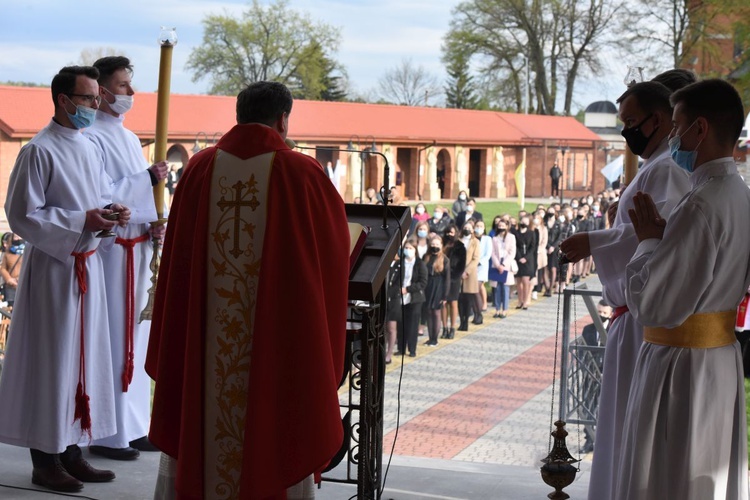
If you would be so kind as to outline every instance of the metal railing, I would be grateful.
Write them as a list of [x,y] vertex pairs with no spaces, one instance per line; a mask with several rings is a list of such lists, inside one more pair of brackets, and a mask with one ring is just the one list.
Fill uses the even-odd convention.
[[[597,290],[588,290],[584,284],[574,289],[570,288],[564,290],[561,349],[559,419],[569,424],[577,424],[582,425],[589,430],[589,435],[593,437],[595,433],[601,387],[601,378],[607,333],[598,315],[593,297],[602,297],[602,292]],[[576,321],[573,301],[575,297],[581,297],[598,333],[599,342],[594,345],[587,344],[584,338],[575,330],[571,341],[571,323]]]

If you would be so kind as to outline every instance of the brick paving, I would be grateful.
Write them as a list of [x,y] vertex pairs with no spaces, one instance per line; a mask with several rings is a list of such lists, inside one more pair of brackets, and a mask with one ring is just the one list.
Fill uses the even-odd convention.
[[[418,358],[406,359],[401,386],[401,422],[395,454],[408,456],[475,461],[500,464],[528,466],[547,451],[553,358],[557,315],[557,296],[537,301],[526,311],[511,311],[507,319],[485,319],[485,325],[470,327],[470,331],[451,341],[444,341],[436,348],[418,347]],[[386,377],[384,449],[390,450],[395,432],[398,378],[400,374],[400,359],[394,359]],[[576,306],[578,314],[577,326],[579,331],[588,319],[584,304],[579,300]],[[570,426],[570,450],[577,449],[577,426]],[[488,450],[495,450],[498,454],[494,456]]]

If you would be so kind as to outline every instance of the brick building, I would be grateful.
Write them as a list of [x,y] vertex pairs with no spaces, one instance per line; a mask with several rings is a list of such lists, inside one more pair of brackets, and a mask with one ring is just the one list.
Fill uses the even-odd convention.
[[[296,100],[290,119],[290,135],[306,154],[316,157],[324,167],[329,163],[340,177],[339,186],[345,201],[350,202],[368,187],[382,186],[385,158],[389,162],[391,173],[390,185],[397,185],[408,200],[454,199],[462,188],[477,198],[496,198],[516,195],[514,173],[526,149],[526,197],[548,196],[550,192],[549,169],[556,160],[563,169],[562,186],[569,197],[603,190],[605,180],[599,171],[605,164],[607,142],[573,118],[469,110]],[[168,160],[176,166],[185,165],[194,152],[213,143],[235,124],[235,97],[173,94],[170,102]],[[53,106],[49,88],[0,86],[0,204],[4,204],[10,172],[21,147],[47,124],[52,114]],[[156,93],[137,93],[133,110],[126,115],[126,125],[141,139],[145,159],[152,160],[156,109]],[[364,153],[350,153],[343,149],[359,149]]]

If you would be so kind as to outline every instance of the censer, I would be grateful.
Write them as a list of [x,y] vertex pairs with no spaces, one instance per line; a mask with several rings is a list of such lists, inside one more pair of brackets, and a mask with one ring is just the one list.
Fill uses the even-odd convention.
[[[573,483],[579,469],[573,465],[581,461],[572,456],[569,452],[566,445],[566,437],[568,433],[565,429],[566,422],[558,419],[554,424],[555,429],[551,431],[549,454],[541,461],[545,464],[541,467],[541,475],[544,482],[556,490],[546,496],[552,500],[563,500],[571,497],[562,490]],[[560,326],[560,311],[562,294],[558,294],[557,317],[552,382],[552,394],[550,412],[550,426],[551,430],[554,412],[555,386],[555,377],[557,369],[557,360]],[[561,255],[559,265],[559,281],[564,283],[568,262],[564,255]]]

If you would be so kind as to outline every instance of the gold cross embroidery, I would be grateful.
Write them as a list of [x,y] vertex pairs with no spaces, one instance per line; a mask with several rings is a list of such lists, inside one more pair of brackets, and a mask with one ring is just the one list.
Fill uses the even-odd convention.
[[255,194],[250,200],[242,200],[242,192],[245,187],[245,183],[238,181],[232,186],[236,193],[236,199],[227,201],[223,195],[217,205],[220,209],[225,210],[234,207],[235,212],[233,217],[234,223],[234,245],[230,253],[236,258],[240,256],[243,252],[239,247],[239,237],[241,217],[240,209],[244,206],[249,206],[254,212],[260,204]]

